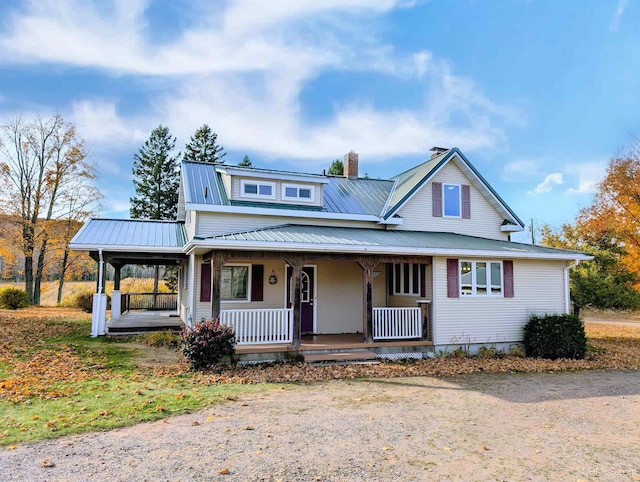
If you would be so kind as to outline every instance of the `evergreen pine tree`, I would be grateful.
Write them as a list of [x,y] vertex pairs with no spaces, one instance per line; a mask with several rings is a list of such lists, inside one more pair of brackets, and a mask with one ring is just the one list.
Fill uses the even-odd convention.
[[254,167],[247,154],[246,156],[246,153],[243,159],[238,165],[238,166],[243,167]]
[[221,145],[217,144],[217,135],[206,123],[199,127],[186,146],[183,160],[188,161],[217,164],[223,164],[226,153]]
[[133,173],[136,196],[130,199],[131,206],[130,211],[131,218],[162,219],[175,219],[177,215],[179,181],[178,156],[172,156],[171,153],[175,146],[175,138],[170,135],[168,128],[161,125],[152,131],[150,137],[134,157]]
[[344,171],[344,169],[343,162],[339,159],[335,159],[332,163],[329,169],[328,174],[331,175],[342,176]]

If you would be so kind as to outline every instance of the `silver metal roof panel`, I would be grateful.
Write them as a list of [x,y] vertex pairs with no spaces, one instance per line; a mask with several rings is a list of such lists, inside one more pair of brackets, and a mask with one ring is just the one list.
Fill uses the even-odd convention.
[[166,249],[172,251],[181,251],[186,242],[186,235],[183,223],[172,221],[97,219],[96,219],[91,218],[74,237],[70,244],[71,249],[81,250],[102,249],[116,249],[120,247],[139,247],[141,251],[148,249]]
[[394,181],[366,179],[350,179],[343,177],[329,177],[329,184],[324,186],[324,193],[323,206],[326,211],[334,213],[355,214],[380,215],[394,184]]
[[335,227],[289,224],[263,229],[215,236],[206,239],[214,241],[242,241],[271,243],[275,244],[282,243],[282,250],[291,249],[293,244],[340,246],[353,246],[387,248],[410,248],[430,250],[447,250],[502,252],[508,257],[509,253],[515,255],[533,254],[543,256],[547,255],[567,259],[579,258],[587,259],[590,257],[580,252],[512,242],[482,238],[452,233],[358,228]]

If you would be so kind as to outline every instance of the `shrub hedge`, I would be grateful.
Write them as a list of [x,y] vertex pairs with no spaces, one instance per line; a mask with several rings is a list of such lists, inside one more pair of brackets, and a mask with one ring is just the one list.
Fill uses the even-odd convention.
[[550,359],[568,358],[583,359],[586,353],[586,336],[583,323],[578,316],[570,314],[556,314],[541,316],[533,315],[524,327],[524,341],[526,356]]

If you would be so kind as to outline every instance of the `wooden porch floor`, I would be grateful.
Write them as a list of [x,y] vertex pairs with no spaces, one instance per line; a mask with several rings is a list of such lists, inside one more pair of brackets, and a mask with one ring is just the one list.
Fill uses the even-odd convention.
[[428,347],[433,346],[433,342],[420,340],[416,341],[407,340],[389,341],[378,341],[371,343],[364,343],[362,334],[337,334],[333,335],[302,336],[300,347],[296,348],[289,344],[240,345],[236,345],[236,354],[255,354],[264,353],[318,351],[323,350],[340,350],[369,349],[381,347]]
[[107,321],[107,334],[125,334],[142,333],[152,331],[172,330],[179,331],[184,328],[184,324],[175,311],[131,311],[121,315],[120,319]]

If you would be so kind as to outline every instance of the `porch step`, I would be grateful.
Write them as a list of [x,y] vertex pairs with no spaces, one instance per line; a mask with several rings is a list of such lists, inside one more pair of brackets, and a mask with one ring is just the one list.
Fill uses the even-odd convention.
[[178,333],[182,332],[182,326],[176,325],[159,325],[155,326],[129,326],[107,327],[107,334],[112,335],[127,335],[140,334],[152,332],[163,331],[170,331]]
[[376,360],[376,352],[362,350],[360,351],[344,351],[338,352],[316,353],[304,353],[303,356],[304,361],[308,363],[331,362],[354,362],[372,360]]

